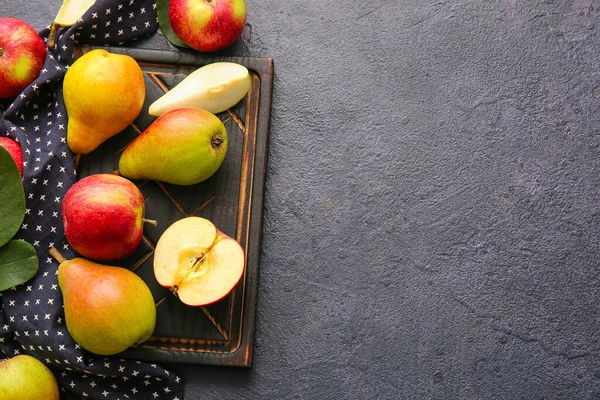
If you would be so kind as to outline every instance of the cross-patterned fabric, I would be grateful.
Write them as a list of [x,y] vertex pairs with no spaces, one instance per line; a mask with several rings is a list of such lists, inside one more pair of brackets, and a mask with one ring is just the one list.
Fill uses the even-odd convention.
[[[40,76],[11,103],[0,105],[0,135],[13,137],[21,143],[24,162],[24,175],[23,182],[27,202],[25,219],[16,237],[27,241],[35,247],[40,261],[39,271],[32,280],[0,294],[0,358],[24,354],[33,355],[51,368],[58,380],[64,399],[154,399],[183,400],[183,383],[180,377],[158,365],[113,357],[97,356],[81,349],[71,338],[65,325],[61,293],[57,281],[57,262],[48,255],[49,247],[57,247],[67,259],[75,256],[64,236],[61,219],[61,203],[66,192],[76,181],[74,158],[66,143],[67,114],[62,98],[62,80],[72,60],[73,46],[78,43],[115,46],[128,44],[154,33],[158,28],[155,2],[150,0],[103,0],[97,2],[74,27],[60,31],[55,47],[49,50]],[[48,27],[39,34],[46,40],[49,33]]]

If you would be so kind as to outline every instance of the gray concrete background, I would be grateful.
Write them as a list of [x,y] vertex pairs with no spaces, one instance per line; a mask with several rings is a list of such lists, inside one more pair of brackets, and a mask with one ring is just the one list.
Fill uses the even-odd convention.
[[[248,0],[248,24],[242,39],[224,54],[272,57],[276,61],[254,365],[251,371],[175,365],[187,378],[187,399],[600,399],[599,269],[600,265],[600,40],[600,2],[593,0],[552,1],[472,0],[446,1],[388,0],[354,2]],[[22,18],[39,30],[49,24],[60,4],[60,0],[3,1],[0,5],[0,15]],[[140,47],[170,48],[159,33]]]

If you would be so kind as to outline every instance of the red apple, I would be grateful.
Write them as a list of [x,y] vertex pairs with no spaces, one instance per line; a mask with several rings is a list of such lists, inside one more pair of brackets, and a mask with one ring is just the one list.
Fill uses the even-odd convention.
[[46,47],[42,39],[36,31],[29,25],[23,21],[15,18],[0,18],[0,99],[13,99],[30,84],[37,78],[44,64],[46,55]]
[[14,140],[10,138],[6,137],[0,137],[0,146],[5,148],[11,156],[15,162],[17,166],[22,178],[23,174],[23,162],[21,146]]
[[62,202],[62,216],[66,238],[74,250],[82,256],[90,259],[102,261],[111,261],[121,259],[133,253],[138,246],[142,238],[145,207],[143,195],[137,186],[126,178],[111,174],[94,174],[77,181],[67,192]]
[[177,37],[187,45],[197,50],[207,52],[216,51],[232,44],[241,36],[246,20],[246,7],[245,0],[170,0],[169,9],[169,20],[172,28]]
[[192,306],[202,306],[212,304],[226,297],[236,286],[243,275],[245,267],[245,254],[243,249],[237,241],[218,230],[212,222],[204,218],[198,217],[186,217],[170,225],[160,237],[155,248],[153,265],[155,276],[159,284],[171,290],[185,304]]

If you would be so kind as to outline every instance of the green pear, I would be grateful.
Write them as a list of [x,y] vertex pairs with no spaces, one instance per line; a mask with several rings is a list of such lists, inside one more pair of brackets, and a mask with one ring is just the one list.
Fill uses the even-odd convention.
[[28,355],[18,355],[0,363],[0,399],[5,400],[58,400],[60,396],[57,382],[53,374],[48,367],[36,358]]
[[209,111],[192,107],[172,109],[152,122],[148,128],[126,147],[119,160],[119,172],[122,176],[132,179],[149,179],[184,186],[191,185],[204,181],[213,175],[221,165],[226,155],[228,141],[226,128],[220,119]]
[[58,281],[63,297],[66,326],[74,341],[87,351],[101,355],[112,355],[123,351],[133,345],[141,343],[148,339],[154,331],[156,320],[156,309],[152,294],[145,282],[130,270],[120,267],[102,265],[83,258],[64,259],[54,248],[49,253],[60,262],[58,273]]
[[231,62],[215,62],[199,68],[191,73],[178,84],[151,104],[148,111],[150,115],[159,116],[172,109],[183,107],[194,107],[201,108],[216,114],[224,111],[237,104],[249,91],[251,84],[251,79],[248,69],[242,65]]

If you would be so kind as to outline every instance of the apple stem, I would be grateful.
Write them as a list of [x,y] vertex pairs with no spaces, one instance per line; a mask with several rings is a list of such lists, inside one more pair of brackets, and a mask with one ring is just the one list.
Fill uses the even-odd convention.
[[111,172],[111,174],[119,176],[121,175],[119,171],[120,170],[115,170]]
[[0,48],[0,57],[3,56],[5,51],[4,50],[1,46]]
[[65,260],[65,259],[62,255],[56,248],[52,247],[49,250],[49,254],[57,261],[60,263],[64,262]]
[[142,217],[142,221],[146,223],[152,224],[153,226],[157,226],[158,224],[159,223],[155,220],[143,218]]
[[165,300],[167,296],[163,296],[159,301],[155,303],[155,307],[157,307]]

